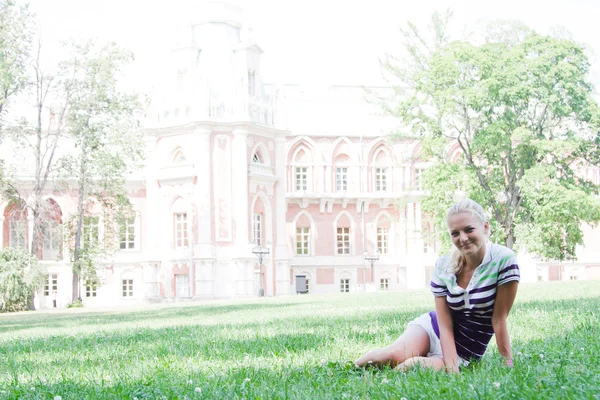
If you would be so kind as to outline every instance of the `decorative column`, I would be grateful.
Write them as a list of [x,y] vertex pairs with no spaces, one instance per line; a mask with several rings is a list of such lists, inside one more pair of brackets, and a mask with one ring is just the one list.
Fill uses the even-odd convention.
[[285,151],[286,141],[285,137],[279,137],[275,139],[275,152],[276,156],[275,165],[275,173],[278,179],[274,186],[275,205],[275,209],[273,225],[276,232],[276,244],[274,247],[274,256],[269,264],[274,270],[275,275],[276,291],[275,295],[289,294],[291,289],[290,276],[290,259],[289,250],[286,244],[285,232],[287,207],[285,198],[286,192],[286,168]]
[[194,131],[194,135],[196,139],[197,147],[196,155],[194,161],[196,168],[197,184],[195,197],[198,214],[198,243],[199,247],[195,253],[195,257],[206,258],[211,256],[212,235],[211,202],[211,170],[210,141],[212,130],[205,128],[199,128]]
[[144,236],[142,245],[149,259],[156,259],[159,242],[158,231],[159,233],[158,219],[160,215],[163,215],[164,211],[159,209],[160,202],[158,184],[156,178],[156,165],[158,165],[158,161],[156,158],[156,138],[152,137],[145,137],[145,153],[147,162],[145,170],[146,182],[146,208],[144,218],[145,230],[140,234]]
[[245,129],[233,129],[233,135],[234,137],[232,147],[232,202],[235,221],[235,233],[236,237],[235,241],[239,255],[251,256],[245,253],[249,244],[249,226],[248,222],[249,216],[248,189],[248,131]]

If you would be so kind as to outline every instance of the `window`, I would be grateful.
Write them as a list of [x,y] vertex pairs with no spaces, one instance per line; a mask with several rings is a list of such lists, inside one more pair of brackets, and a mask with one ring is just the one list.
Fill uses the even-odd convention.
[[296,191],[306,191],[307,189],[307,167],[297,167],[295,168],[296,176]]
[[578,280],[578,276],[576,275],[570,275],[570,280]]
[[178,274],[180,275],[175,275],[176,281],[176,297],[189,297],[189,276],[186,274]]
[[336,190],[339,191],[346,191],[347,189],[348,168],[346,167],[340,167],[336,168]]
[[85,292],[85,297],[87,298],[96,297],[97,295],[97,287],[95,283],[90,281],[86,281]]
[[310,253],[309,241],[310,235],[310,227],[300,227],[296,229],[296,255],[309,255]]
[[342,293],[346,293],[350,291],[350,279],[341,279],[340,282],[340,290]]
[[263,214],[261,213],[256,213],[254,214],[253,223],[253,241],[257,246],[261,246],[262,240],[262,226]]
[[255,72],[249,70],[248,73],[248,93],[250,96],[254,96],[255,94]]
[[119,226],[120,249],[135,249],[135,230],[134,226],[135,220],[135,217],[121,219]]
[[22,219],[10,218],[10,246],[15,247],[26,248],[26,241],[27,223],[27,219]]
[[387,174],[386,176],[387,169],[385,168],[378,168],[380,167],[376,168],[376,191],[386,191],[387,189]]
[[380,227],[378,228],[377,229],[377,247],[380,254],[388,254],[388,228],[386,227]]
[[183,153],[179,150],[177,150],[174,155],[173,158],[173,163],[176,164],[182,163],[186,161],[186,159]]
[[259,157],[258,153],[255,153],[253,157],[253,163],[261,163],[260,157]]
[[51,259],[56,259],[60,256],[62,237],[62,230],[59,221],[53,220],[42,222],[41,226],[42,244],[42,258],[46,260]]
[[97,245],[98,244],[99,232],[98,227],[99,217],[84,217],[83,225],[82,230],[82,234],[83,240],[82,238],[83,247],[86,248]]
[[44,288],[44,296],[49,296],[54,293],[58,292],[58,274],[55,273],[47,275],[47,279]]
[[424,171],[420,168],[415,168],[414,173],[414,186],[416,190],[422,190],[422,171]]
[[309,280],[308,277],[305,281],[306,287],[305,285],[306,291],[305,293],[309,293]]
[[122,282],[122,297],[133,297],[133,279],[123,279]]
[[346,255],[350,255],[350,228],[343,228],[337,227],[337,254]]
[[381,291],[385,291],[389,290],[389,278],[383,278],[381,279],[380,280],[380,289]]
[[175,235],[175,244],[177,248],[184,248],[188,247],[188,230],[187,217],[187,213],[174,213]]

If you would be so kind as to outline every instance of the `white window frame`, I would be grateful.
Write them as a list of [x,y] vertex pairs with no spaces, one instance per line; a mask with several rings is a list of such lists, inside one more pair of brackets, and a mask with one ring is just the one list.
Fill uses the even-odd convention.
[[375,170],[375,181],[376,185],[375,190],[378,192],[383,192],[387,191],[387,168],[385,167],[376,167]]
[[85,296],[86,298],[90,298],[97,297],[97,286],[95,283],[88,281],[86,281],[85,286]]
[[175,277],[175,281],[176,297],[181,298],[188,298],[190,297],[189,288],[189,275],[187,274],[176,274]]
[[350,291],[350,279],[348,278],[341,278],[340,281],[340,292],[345,293],[349,293]]
[[100,218],[97,216],[85,216],[83,220],[82,229],[82,234],[81,247],[85,248],[89,246],[93,246],[98,245],[100,236],[99,231],[99,224]]
[[336,167],[336,191],[340,192],[341,191],[347,191],[348,185],[348,167],[342,167],[344,166],[340,167]]
[[120,250],[135,250],[136,246],[136,226],[135,228],[136,219],[134,215],[133,217],[125,218],[121,219],[119,226],[119,246]]
[[308,166],[295,166],[295,171],[294,169],[295,176],[295,180],[294,178],[296,191],[307,191],[308,189]]
[[383,291],[388,291],[389,289],[389,278],[381,278],[380,281],[380,290]]
[[10,247],[23,248],[25,249],[27,246],[26,240],[27,238],[28,220],[24,219],[10,218],[9,222],[10,242]]
[[422,181],[422,176],[424,169],[422,168],[415,167],[414,170],[414,186],[415,190],[423,190]]
[[351,227],[337,227],[336,232],[336,255],[351,255]]
[[121,294],[123,299],[124,298],[133,298],[134,296],[134,279],[128,278],[124,279],[121,279],[122,287]]
[[46,281],[44,287],[44,296],[50,296],[54,293],[58,293],[58,274],[56,273],[51,273],[47,275]]
[[187,217],[188,213],[186,212],[173,212],[174,236],[174,240],[175,248],[189,248],[189,226]]
[[379,252],[379,254],[383,255],[387,255],[389,252],[389,228],[385,227],[377,227],[377,248]]
[[253,243],[257,246],[261,246],[262,244],[263,221],[264,220],[263,215],[262,213],[254,213],[253,218]]
[[296,227],[296,256],[310,256],[310,227]]
[[42,259],[46,260],[53,259],[58,259],[61,253],[63,236],[62,235],[62,226],[58,220],[48,220],[43,222],[41,226],[42,244]]

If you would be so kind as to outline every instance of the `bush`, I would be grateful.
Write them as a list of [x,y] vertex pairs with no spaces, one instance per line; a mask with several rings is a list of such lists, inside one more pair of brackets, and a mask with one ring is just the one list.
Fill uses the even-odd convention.
[[83,302],[81,298],[80,298],[76,300],[69,304],[68,304],[67,308],[83,308],[84,306]]
[[21,311],[29,309],[36,289],[42,285],[45,279],[45,273],[38,264],[37,259],[29,254],[25,249],[9,247],[0,251],[0,312],[6,312]]

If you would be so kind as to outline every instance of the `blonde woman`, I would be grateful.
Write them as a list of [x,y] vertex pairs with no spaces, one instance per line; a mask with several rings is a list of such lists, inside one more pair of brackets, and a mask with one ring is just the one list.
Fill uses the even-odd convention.
[[495,334],[499,351],[506,365],[513,366],[512,351],[506,321],[516,295],[520,276],[516,257],[513,251],[501,245],[488,243],[489,225],[482,206],[472,200],[467,199],[453,205],[448,211],[447,218],[448,230],[455,248],[453,254],[438,259],[430,287],[435,299],[435,310],[420,316],[408,324],[407,328],[397,341],[387,347],[370,351],[355,362],[357,366],[374,365],[388,365],[405,369],[411,366],[419,365],[437,370],[445,369],[449,372],[458,372],[460,366],[468,365],[469,361],[479,360],[483,355],[491,338]]

